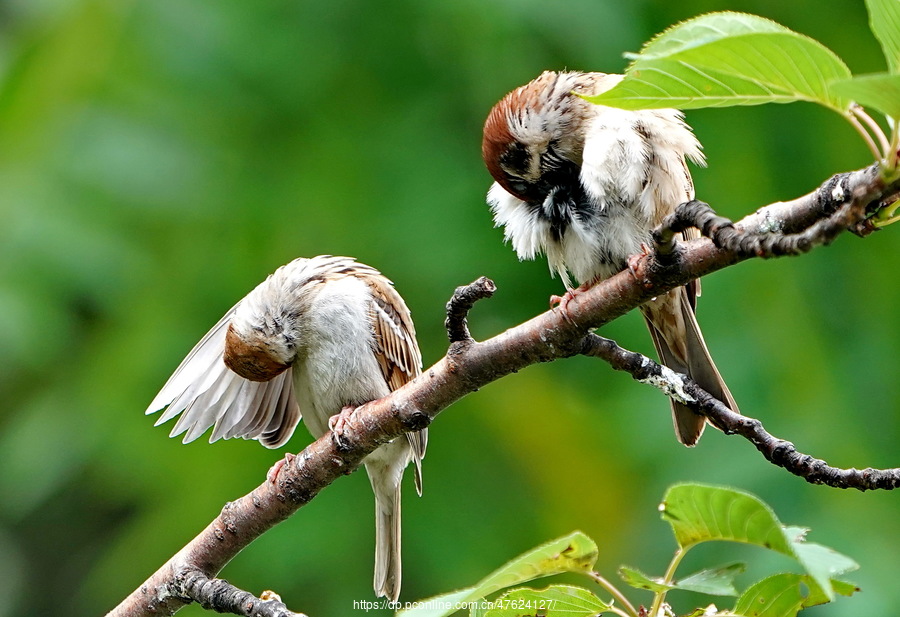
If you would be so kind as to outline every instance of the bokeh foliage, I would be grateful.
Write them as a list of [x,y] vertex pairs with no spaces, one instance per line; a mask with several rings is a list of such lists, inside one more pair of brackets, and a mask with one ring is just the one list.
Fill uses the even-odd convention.
[[[490,180],[479,157],[481,122],[498,97],[547,68],[622,71],[622,56],[668,25],[705,11],[731,9],[757,13],[823,41],[859,73],[885,69],[861,1],[664,0],[500,0],[485,2],[238,0],[0,0],[0,493],[0,613],[97,615],[112,607],[212,518],[224,502],[253,488],[280,454],[248,442],[180,445],[141,413],[189,348],[233,303],[276,267],[299,255],[348,254],[379,268],[395,281],[414,312],[426,365],[445,352],[442,309],[453,288],[483,274],[495,279],[500,291],[471,314],[474,335],[485,338],[542,310],[560,286],[542,262],[519,264],[492,224],[483,198]],[[895,573],[900,567],[897,495],[852,493],[808,485],[765,463],[747,443],[709,431],[694,451],[674,442],[667,404],[657,393],[586,358],[530,368],[490,386],[450,408],[433,424],[422,500],[408,486],[404,502],[404,600],[421,598],[478,580],[498,562],[578,527],[599,541],[599,570],[611,573],[623,562],[650,571],[674,549],[652,506],[668,484],[688,480],[733,485],[761,496],[787,521],[814,526],[819,539],[856,559],[863,568],[852,577],[865,592],[817,614],[889,614],[900,600]],[[895,466],[900,388],[895,376],[900,338],[894,315],[900,301],[895,229],[864,240],[848,237],[803,259],[743,264],[705,279],[699,317],[710,346],[742,409],[803,449],[841,466]],[[699,196],[733,218],[769,202],[805,193],[831,174],[870,163],[866,148],[840,119],[810,104],[689,112],[710,164],[694,173]],[[350,615],[353,599],[371,599],[373,503],[364,475],[354,474],[323,492],[311,505],[243,552],[222,574],[246,589],[275,588],[292,608],[320,615]],[[647,353],[652,347],[639,317],[631,314],[603,332]],[[301,427],[289,448],[298,451],[309,437]]]

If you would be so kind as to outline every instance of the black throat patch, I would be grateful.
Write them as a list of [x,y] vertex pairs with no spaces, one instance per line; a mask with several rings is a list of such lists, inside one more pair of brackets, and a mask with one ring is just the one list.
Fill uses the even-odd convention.
[[592,210],[591,204],[580,181],[580,167],[574,163],[568,162],[555,169],[544,174],[541,181],[544,198],[541,202],[533,204],[536,208],[538,216],[549,222],[551,234],[555,241],[560,241],[571,223],[576,220],[585,220],[590,217]]

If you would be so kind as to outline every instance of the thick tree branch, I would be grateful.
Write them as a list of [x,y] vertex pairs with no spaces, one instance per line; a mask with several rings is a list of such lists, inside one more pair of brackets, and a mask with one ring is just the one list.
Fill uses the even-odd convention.
[[[211,580],[245,545],[313,499],[319,491],[337,478],[354,471],[369,452],[406,432],[425,428],[437,414],[462,397],[495,380],[533,364],[585,353],[587,332],[605,324],[658,295],[687,282],[759,254],[757,241],[739,240],[736,247],[709,224],[706,230],[720,246],[705,237],[676,247],[660,229],[661,259],[648,255],[635,262],[633,271],[624,271],[571,298],[564,312],[553,309],[481,343],[471,339],[466,324],[466,313],[476,299],[489,296],[487,280],[460,289],[448,306],[448,332],[452,342],[450,352],[415,380],[386,397],[366,404],[346,422],[339,447],[328,433],[283,466],[273,482],[265,482],[248,495],[226,505],[214,521],[109,614],[117,617],[172,614],[188,602],[200,598],[184,585],[186,573],[198,573]],[[806,234],[803,245],[815,246],[832,240],[843,228],[862,229],[866,213],[897,196],[900,181],[886,185],[874,167],[837,176],[815,191],[794,201],[770,205],[734,224],[745,237]],[[792,470],[809,470],[804,477],[820,483],[832,473],[824,463],[797,453],[788,443],[769,439],[756,420],[709,415],[721,429],[747,437],[773,461]],[[708,409],[716,408],[708,394],[681,379],[684,387],[669,394],[696,398]],[[881,479],[865,484],[877,471],[854,472],[861,480],[857,488],[890,488],[897,485]],[[689,220],[686,224],[704,226],[704,222]],[[732,229],[718,221],[721,230]],[[741,243],[750,242],[750,250]]]

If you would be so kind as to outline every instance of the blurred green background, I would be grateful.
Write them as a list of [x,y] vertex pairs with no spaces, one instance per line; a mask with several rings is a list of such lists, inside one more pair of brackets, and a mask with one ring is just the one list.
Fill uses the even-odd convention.
[[[713,10],[735,9],[761,14],[823,41],[860,73],[884,69],[861,0],[504,1],[100,0],[4,0],[0,5],[0,495],[0,615],[98,615],[114,606],[217,514],[223,503],[253,489],[281,454],[244,441],[180,444],[142,412],[184,355],[226,309],[276,267],[299,255],[347,254],[377,267],[393,279],[414,313],[426,366],[444,354],[443,306],[455,286],[487,274],[500,290],[470,315],[474,334],[485,339],[547,308],[548,295],[562,291],[543,261],[520,264],[493,225],[483,199],[490,182],[480,160],[481,123],[500,96],[546,69],[623,70],[622,55],[675,21]],[[891,614],[900,600],[898,494],[842,491],[807,484],[764,461],[746,441],[709,431],[697,449],[683,449],[674,439],[667,403],[657,392],[586,358],[533,367],[491,385],[450,408],[433,423],[421,500],[407,484],[404,505],[404,601],[463,587],[525,549],[578,528],[601,545],[600,570],[611,577],[622,562],[660,575],[675,546],[655,508],[666,486],[682,480],[721,483],[751,491],[770,503],[784,522],[812,526],[811,537],[859,560],[862,595],[813,611],[819,615]],[[742,409],[800,448],[839,466],[897,466],[900,330],[896,325],[900,257],[893,228],[863,241],[850,236],[805,258],[743,264],[705,279],[699,316],[708,342]],[[871,158],[849,125],[825,110],[799,104],[691,112],[687,117],[705,146],[710,168],[694,170],[698,195],[732,218],[811,189],[833,173],[865,166]],[[373,500],[364,474],[352,474],[239,555],[222,575],[248,590],[276,589],[293,609],[316,615],[351,615],[353,600],[372,599]],[[740,557],[756,561],[760,574],[789,565],[755,551],[723,546],[700,549],[684,568]],[[630,314],[602,332],[648,354],[653,349],[640,317]],[[685,612],[702,598],[671,595],[676,608]],[[289,447],[298,452],[310,438],[301,427]]]

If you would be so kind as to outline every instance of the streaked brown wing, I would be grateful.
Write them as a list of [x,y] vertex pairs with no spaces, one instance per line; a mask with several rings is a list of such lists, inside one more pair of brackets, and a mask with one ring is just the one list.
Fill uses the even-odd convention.
[[[360,273],[361,278],[369,285],[373,300],[370,312],[375,338],[375,354],[387,383],[392,391],[397,389],[421,374],[422,361],[410,312],[401,296],[393,287],[390,281],[375,271],[371,273]],[[424,457],[427,445],[427,428],[417,432],[406,434],[413,450],[413,457],[416,467],[416,491],[421,495],[422,480],[421,475],[421,461]]]

